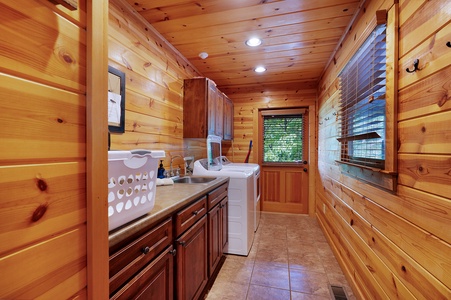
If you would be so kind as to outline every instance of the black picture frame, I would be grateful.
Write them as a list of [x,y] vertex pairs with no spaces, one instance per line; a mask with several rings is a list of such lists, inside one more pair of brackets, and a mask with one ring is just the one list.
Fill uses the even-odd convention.
[[[108,128],[109,132],[114,133],[125,133],[125,73],[121,71],[110,66],[108,66]],[[118,101],[120,101],[120,106],[118,102]]]

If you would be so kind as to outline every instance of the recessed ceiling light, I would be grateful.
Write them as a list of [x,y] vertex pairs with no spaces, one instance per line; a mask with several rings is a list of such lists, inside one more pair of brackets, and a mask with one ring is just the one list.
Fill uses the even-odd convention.
[[258,73],[261,73],[266,71],[266,68],[262,66],[259,66],[255,68],[254,71]]
[[258,46],[262,44],[262,40],[258,38],[255,37],[250,39],[245,42],[248,46],[254,47]]
[[206,52],[200,52],[198,56],[202,59],[206,59],[208,57],[208,53]]

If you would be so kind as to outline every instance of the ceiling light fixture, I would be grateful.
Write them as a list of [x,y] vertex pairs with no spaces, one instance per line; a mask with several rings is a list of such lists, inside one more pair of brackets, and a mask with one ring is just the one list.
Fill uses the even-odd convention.
[[266,68],[262,66],[259,66],[255,68],[254,71],[258,73],[261,73],[266,71]]
[[255,38],[252,38],[246,41],[245,44],[251,47],[255,47],[260,45],[262,44],[262,40],[258,38],[254,37]]
[[199,53],[199,57],[202,59],[206,59],[208,57],[208,53],[204,52],[200,52],[202,53]]

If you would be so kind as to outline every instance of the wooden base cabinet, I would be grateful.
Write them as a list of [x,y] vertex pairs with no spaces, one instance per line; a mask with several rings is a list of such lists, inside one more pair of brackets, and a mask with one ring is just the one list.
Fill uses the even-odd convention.
[[184,300],[197,300],[201,298],[214,279],[211,275],[218,271],[219,263],[223,257],[223,250],[227,240],[227,200],[228,182],[207,193],[176,212],[171,214],[164,220],[131,236],[114,246],[110,247],[110,299],[146,299],[167,300],[171,299]]
[[228,200],[227,196],[228,192],[228,187],[224,186],[221,186],[208,194],[207,198],[208,200],[208,236],[209,234],[208,243],[208,272],[209,276],[212,276],[216,269],[223,255],[223,251],[228,241],[228,229],[227,224],[228,220],[227,218]]
[[206,216],[204,215],[201,219],[176,240],[177,258],[177,276],[176,280],[177,284],[177,300],[186,300],[199,299],[208,281],[207,264],[207,229]]

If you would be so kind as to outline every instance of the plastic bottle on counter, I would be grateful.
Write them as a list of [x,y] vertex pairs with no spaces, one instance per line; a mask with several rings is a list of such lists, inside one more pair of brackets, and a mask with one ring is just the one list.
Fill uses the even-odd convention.
[[160,163],[157,174],[157,178],[165,178],[165,170],[163,166],[163,160],[160,160]]

